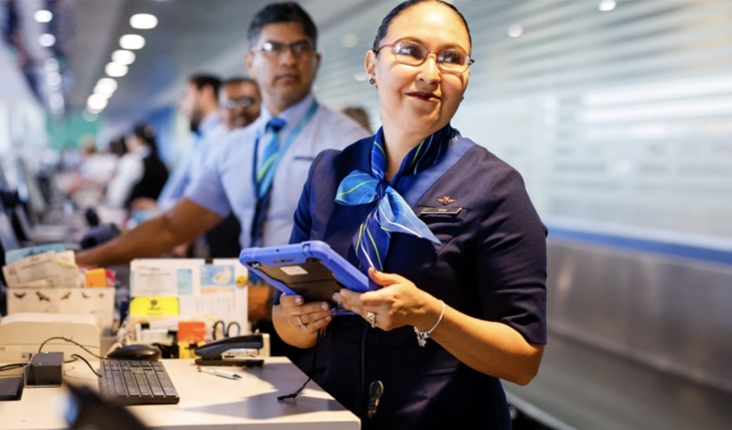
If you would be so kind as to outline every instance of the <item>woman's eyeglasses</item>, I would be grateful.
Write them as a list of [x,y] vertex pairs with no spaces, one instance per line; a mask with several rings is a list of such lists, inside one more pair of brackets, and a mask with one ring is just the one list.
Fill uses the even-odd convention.
[[393,54],[398,63],[411,66],[419,66],[423,64],[430,54],[435,54],[436,63],[438,68],[445,73],[456,74],[463,74],[475,60],[461,50],[453,49],[448,49],[437,52],[427,50],[424,46],[416,42],[410,41],[399,41],[395,43],[383,45],[374,51],[377,55],[383,48],[390,47]]
[[279,56],[289,49],[292,53],[293,56],[298,56],[306,54],[310,54],[314,51],[312,44],[309,40],[302,40],[288,44],[270,41],[265,42],[259,47],[252,48],[250,52],[261,52],[267,55],[274,56]]
[[225,108],[230,109],[235,109],[239,107],[247,108],[259,102],[255,99],[250,97],[243,97],[238,99],[227,99],[223,104]]

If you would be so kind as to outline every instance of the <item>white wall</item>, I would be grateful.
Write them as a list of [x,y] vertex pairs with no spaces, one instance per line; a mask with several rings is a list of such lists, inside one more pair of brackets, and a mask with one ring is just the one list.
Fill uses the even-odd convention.
[[[732,2],[724,0],[646,1],[618,1],[614,11],[599,12],[599,1],[498,1],[454,1],[467,19],[472,31],[474,64],[466,98],[452,125],[517,168],[523,174],[534,203],[544,219],[582,220],[607,225],[676,232],[692,236],[732,238],[732,156]],[[381,19],[396,2],[378,2],[322,34],[323,64],[317,82],[317,97],[334,108],[361,103],[378,120],[378,102],[372,87],[354,77],[363,71],[363,55],[370,46]],[[519,23],[524,31],[520,37],[509,37],[508,28]],[[343,44],[345,34],[356,34],[356,46],[349,48]]]

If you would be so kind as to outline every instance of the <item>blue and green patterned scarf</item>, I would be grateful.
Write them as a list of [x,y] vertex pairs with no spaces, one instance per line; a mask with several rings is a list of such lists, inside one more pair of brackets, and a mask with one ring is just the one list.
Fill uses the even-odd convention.
[[443,128],[425,139],[409,152],[402,162],[399,170],[390,182],[385,180],[386,158],[383,129],[379,129],[374,138],[371,154],[371,174],[355,170],[340,182],[335,200],[338,204],[353,206],[378,202],[362,224],[353,239],[353,245],[364,272],[371,266],[383,272],[392,233],[403,233],[426,239],[437,244],[441,243],[423,222],[415,214],[407,202],[394,188],[402,177],[419,173],[434,165],[447,150],[459,138],[459,133],[448,124]]

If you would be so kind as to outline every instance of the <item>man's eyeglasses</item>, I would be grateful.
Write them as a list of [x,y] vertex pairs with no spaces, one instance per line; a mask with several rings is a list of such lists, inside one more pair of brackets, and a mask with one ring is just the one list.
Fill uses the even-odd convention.
[[438,68],[445,73],[456,74],[463,74],[475,60],[461,50],[455,49],[446,49],[438,52],[430,51],[422,45],[416,42],[404,40],[389,44],[383,45],[374,51],[377,55],[383,48],[390,47],[393,54],[398,63],[411,66],[419,66],[423,64],[430,54],[435,54],[436,63]]
[[287,50],[291,51],[293,56],[298,56],[312,53],[314,49],[312,43],[308,40],[303,40],[288,44],[270,41],[265,42],[259,47],[252,48],[250,52],[261,52],[267,55],[274,56],[279,56]]
[[223,104],[225,108],[230,109],[236,109],[237,107],[241,107],[245,108],[249,107],[258,103],[258,100],[250,97],[243,97],[238,99],[226,99]]

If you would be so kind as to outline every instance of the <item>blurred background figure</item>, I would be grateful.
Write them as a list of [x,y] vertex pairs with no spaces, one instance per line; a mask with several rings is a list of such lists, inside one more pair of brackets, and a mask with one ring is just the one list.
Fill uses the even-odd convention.
[[350,117],[356,121],[370,133],[373,133],[369,116],[365,109],[361,107],[357,106],[349,106],[342,109],[341,112]]
[[135,202],[134,208],[151,209],[156,205],[158,209],[164,211],[172,207],[183,195],[187,187],[203,168],[207,154],[215,143],[220,142],[228,132],[226,125],[222,123],[219,108],[218,97],[221,86],[221,81],[217,76],[203,74],[199,74],[191,77],[185,87],[184,94],[178,106],[178,110],[185,116],[189,123],[190,129],[193,134],[193,142],[190,149],[186,152],[182,160],[175,168],[155,204],[151,201],[143,200]]
[[226,81],[222,87],[220,99],[222,108],[221,113],[222,120],[229,130],[229,131],[246,126],[253,122],[259,116],[260,112],[261,98],[257,84],[253,79],[241,77],[235,77]]
[[127,152],[120,158],[113,177],[107,189],[105,201],[106,205],[115,208],[129,208],[131,201],[140,198],[157,199],[168,178],[168,169],[158,156],[158,151],[155,139],[155,133],[149,125],[141,124],[135,127],[132,133],[126,136],[124,141]]
[[157,199],[161,192],[169,176],[168,170],[164,163],[159,158],[157,145],[155,137],[155,131],[148,124],[141,124],[136,126],[133,132],[126,140],[127,146],[130,151],[140,154],[142,158],[142,174],[139,180],[135,184],[126,200],[125,206],[129,207],[131,202],[138,198],[144,198]]
[[[259,117],[261,104],[261,95],[257,84],[253,79],[241,77],[233,77],[224,83],[220,92],[221,117],[222,121],[230,131],[247,126]],[[241,248],[238,237],[241,233],[241,225],[236,216],[232,213],[215,227],[206,233],[199,249],[195,251],[198,255],[210,258],[229,258],[238,257]]]
[[85,135],[82,142],[82,149],[78,171],[83,182],[90,182],[94,185],[103,187],[107,185],[112,178],[119,155],[109,151],[98,151],[94,137],[90,135]]

